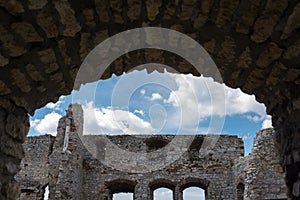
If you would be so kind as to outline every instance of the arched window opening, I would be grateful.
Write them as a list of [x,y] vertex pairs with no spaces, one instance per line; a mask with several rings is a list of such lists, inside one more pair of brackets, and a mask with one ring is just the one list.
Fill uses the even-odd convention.
[[149,184],[150,192],[150,199],[153,200],[173,200],[174,198],[174,193],[176,184],[168,180],[162,179],[157,179],[159,180],[155,180]]
[[154,189],[153,196],[153,200],[173,200],[173,191],[170,189],[162,187],[163,188],[159,188],[155,190]]
[[243,183],[239,183],[237,186],[237,200],[243,200],[244,198],[244,193],[245,185]]
[[179,183],[180,191],[183,197],[183,200],[203,200],[207,198],[207,194],[206,191],[209,185],[209,181],[206,179],[202,179],[191,177],[189,177],[184,179]]
[[135,186],[136,186],[136,182],[129,180],[122,180],[118,179],[107,183],[106,184],[109,191],[109,195],[110,199],[115,200],[133,200],[134,196]]
[[183,200],[205,200],[205,190],[204,190],[199,187],[188,187],[190,188],[186,188],[183,192]]
[[122,193],[117,193],[113,194],[113,196],[112,200],[132,200],[134,199],[134,195],[133,193],[129,193],[121,192]]

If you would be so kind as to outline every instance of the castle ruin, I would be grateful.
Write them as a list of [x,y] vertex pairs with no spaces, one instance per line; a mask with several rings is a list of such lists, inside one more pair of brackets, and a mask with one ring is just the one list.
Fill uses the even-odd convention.
[[[114,74],[118,76],[129,72],[137,66],[147,63],[159,63],[172,67],[177,73],[214,77],[210,71],[198,71],[184,59],[176,54],[158,49],[141,49],[131,52],[125,53],[108,66],[102,76],[98,76],[93,79],[76,79],[81,64],[92,49],[105,40],[121,32],[143,27],[159,27],[178,31],[192,38],[204,47],[216,64],[223,80],[226,85],[233,88],[239,88],[245,93],[255,95],[257,101],[266,104],[267,113],[271,115],[276,137],[277,148],[280,154],[280,164],[284,170],[289,198],[300,199],[300,92],[300,30],[299,26],[300,2],[296,0],[222,0],[170,0],[166,1],[156,0],[56,0],[52,1],[42,0],[0,0],[1,19],[0,24],[0,159],[0,199],[16,200],[19,196],[19,184],[14,178],[20,168],[20,164],[25,155],[23,147],[29,128],[29,114],[33,114],[38,109],[50,102],[56,102],[61,95],[69,95],[73,89],[77,89],[83,84],[110,78]],[[106,48],[123,51],[113,44]],[[125,38],[116,44],[130,44]],[[182,48],[180,41],[176,43],[171,40],[171,44]],[[85,72],[90,75],[97,75],[97,70]],[[133,42],[144,41],[142,37],[138,37]],[[151,72],[155,69],[147,69]]]
[[[205,135],[196,135],[186,151],[174,162],[162,168],[146,172],[131,172],[119,170],[104,164],[93,156],[84,146],[80,138],[82,115],[82,108],[77,105],[71,105],[66,116],[60,119],[56,137],[46,135],[27,138],[24,147],[26,153],[21,165],[21,170],[15,178],[21,183],[21,200],[30,199],[42,199],[46,186],[50,188],[49,199],[92,199],[111,200],[114,193],[131,192],[136,200],[152,200],[154,190],[163,187],[173,190],[173,200],[183,200],[183,190],[193,186],[202,188],[205,192],[206,199],[225,199],[229,200],[236,199],[246,199],[250,200],[257,199],[287,199],[287,190],[284,179],[284,173],[279,163],[279,155],[276,151],[274,139],[274,129],[263,130],[257,133],[252,151],[248,156],[244,156],[244,145],[242,139],[236,136],[220,135],[215,145],[208,153],[201,155],[205,141]],[[174,139],[175,135],[155,135],[141,136],[119,135],[117,136],[106,136],[110,141],[120,148],[133,152],[151,152],[163,148]],[[103,147],[105,143],[99,143],[99,136],[84,136],[93,137],[92,141]],[[121,166],[127,164],[117,159],[116,163]],[[184,140],[187,136],[181,134],[180,139]],[[215,136],[208,139],[213,140]]]

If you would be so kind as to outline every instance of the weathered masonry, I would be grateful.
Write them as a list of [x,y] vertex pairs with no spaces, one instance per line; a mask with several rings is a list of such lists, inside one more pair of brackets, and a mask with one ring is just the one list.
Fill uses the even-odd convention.
[[[167,187],[173,191],[173,199],[182,200],[183,189],[194,186],[199,187],[205,190],[206,199],[222,199],[227,200],[238,199],[286,199],[287,189],[284,180],[284,173],[279,163],[279,156],[275,150],[274,141],[272,129],[263,130],[257,134],[252,152],[244,158],[244,148],[242,140],[235,136],[221,135],[213,148],[207,155],[202,156],[204,135],[198,135],[194,138],[186,152],[175,162],[162,168],[150,172],[138,173],[117,170],[103,164],[92,156],[84,147],[78,135],[82,130],[78,122],[82,121],[82,112],[79,106],[73,105],[73,109],[78,113],[73,115],[70,108],[67,115],[59,121],[57,138],[47,135],[35,137],[29,137],[24,144],[25,156],[21,164],[21,170],[15,178],[21,183],[21,199],[40,199],[45,187],[49,185],[50,193],[50,199],[92,199],[111,200],[114,193],[125,192],[132,192],[135,199],[142,200],[153,199],[153,191],[161,187]],[[116,145],[131,152],[149,152],[158,150],[166,145],[173,139],[174,135],[131,136],[127,135],[107,137]],[[87,137],[94,137],[92,141],[96,141],[98,136],[83,136]],[[116,161],[121,166],[127,164]],[[105,147],[105,142],[100,144]],[[181,135],[181,139],[187,136]]]
[[[189,36],[204,47],[216,64],[226,85],[233,88],[239,88],[247,94],[254,94],[257,100],[266,105],[268,114],[272,115],[273,125],[276,131],[276,145],[281,157],[280,162],[285,171],[289,197],[300,200],[300,92],[300,22],[300,3],[296,0],[171,0],[55,0],[0,0],[0,167],[0,199],[17,199],[19,194],[19,187],[14,178],[20,167],[20,163],[24,155],[23,145],[29,128],[28,114],[50,102],[55,102],[62,95],[70,94],[73,89],[77,89],[81,84],[97,80],[82,80],[75,82],[75,78],[82,62],[90,50],[109,37],[126,30],[143,27],[160,27],[176,30]],[[126,54],[116,59],[99,79],[107,79],[113,74],[120,75],[141,64],[156,62],[167,65],[181,73],[188,74],[214,76],[204,71],[199,72],[180,57],[165,51],[154,49],[141,49]],[[127,43],[125,37],[120,43]],[[87,73],[94,74],[98,72],[91,71]]]

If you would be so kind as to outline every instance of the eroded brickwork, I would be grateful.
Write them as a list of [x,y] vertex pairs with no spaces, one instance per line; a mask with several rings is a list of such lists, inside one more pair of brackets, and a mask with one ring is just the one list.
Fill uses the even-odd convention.
[[0,189],[0,199],[7,199],[12,200],[17,199],[20,193],[19,190],[19,184],[15,180],[14,176],[20,169],[20,164],[21,160],[24,156],[24,150],[22,144],[26,140],[26,135],[29,129],[29,120],[28,116],[26,112],[23,108],[17,106],[11,102],[6,100],[0,99]]
[[49,184],[49,158],[52,153],[55,137],[48,135],[43,135],[45,136],[28,137],[23,145],[26,154],[24,158],[21,163],[21,171],[17,174],[16,179],[20,184],[21,192],[20,199],[24,199],[28,200],[33,199],[43,199],[44,194],[46,186]]
[[[25,112],[32,113],[37,109],[51,101],[55,101],[63,94],[70,94],[74,86],[74,81],[80,66],[85,57],[94,47],[107,38],[124,30],[149,26],[168,28],[182,32],[192,37],[207,50],[216,63],[224,81],[229,86],[235,88],[239,87],[246,93],[255,95],[257,100],[264,103],[267,107],[268,113],[272,115],[281,157],[281,164],[285,168],[288,187],[290,196],[300,199],[300,127],[299,123],[300,115],[300,99],[299,95],[300,75],[300,48],[299,29],[300,3],[295,0],[223,0],[205,0],[199,1],[183,0],[179,1],[175,0],[166,1],[158,0],[105,0],[64,0],[60,1],[34,0],[0,0],[0,93],[1,99],[8,101]],[[138,65],[153,61],[169,65],[181,73],[191,73],[198,76],[207,72],[199,72],[175,55],[170,55],[166,52],[147,50],[139,50],[127,54],[119,58],[106,70],[101,79],[109,78],[113,74],[120,75]],[[2,131],[3,146],[16,152],[20,152],[20,142],[6,138],[6,132]],[[15,188],[7,186],[7,178],[0,178],[1,193],[14,195]],[[22,157],[20,153],[12,158],[1,156],[2,165],[7,165]],[[91,82],[96,80],[80,80],[75,85],[76,89],[84,82]],[[7,172],[1,169],[1,177],[7,177]],[[7,113],[13,114],[13,110],[5,109]],[[24,118],[24,113],[18,113],[20,118]],[[26,132],[18,132],[22,138]],[[15,167],[11,175],[17,172]],[[8,151],[1,149],[1,153]],[[6,126],[4,121],[0,124]]]
[[253,147],[251,152],[248,156],[239,158],[240,159],[235,160],[235,164],[233,170],[235,174],[236,180],[236,184],[243,184],[245,188],[245,192],[244,199],[287,199],[287,189],[284,177],[284,173],[279,161],[280,161],[280,157],[277,149],[275,146],[275,133],[273,129],[266,129],[257,133],[255,138]]
[[[159,169],[148,172],[140,173],[124,171],[106,165],[91,155],[84,146],[79,136],[82,132],[82,111],[79,105],[74,105],[69,108],[66,116],[60,119],[56,138],[49,136],[29,137],[24,146],[27,154],[22,162],[22,169],[17,177],[21,184],[21,199],[27,199],[28,195],[32,199],[39,199],[41,193],[47,184],[50,188],[50,199],[96,199],[111,200],[113,193],[121,192],[134,192],[134,199],[141,200],[152,199],[154,190],[161,187],[166,187],[172,190],[174,199],[182,200],[183,190],[194,185],[205,189],[206,199],[225,199],[230,200],[243,198],[247,200],[258,199],[283,199],[287,197],[287,190],[284,180],[284,173],[279,163],[279,154],[275,151],[274,140],[274,130],[268,129],[257,133],[252,152],[244,158],[244,148],[242,139],[235,136],[221,135],[212,149],[207,154],[203,155],[203,142],[206,135],[197,135],[182,156],[174,162]],[[109,140],[118,147],[131,152],[149,152],[158,150],[169,144],[175,135],[135,136],[124,135],[122,136],[108,136]],[[107,148],[100,136],[82,136],[89,138],[95,143],[100,144],[99,148]],[[129,157],[128,160],[114,160],[119,165],[124,165],[132,161]],[[212,136],[208,142],[213,140],[216,136]],[[180,139],[187,138],[183,134]],[[112,157],[105,157],[113,160]]]

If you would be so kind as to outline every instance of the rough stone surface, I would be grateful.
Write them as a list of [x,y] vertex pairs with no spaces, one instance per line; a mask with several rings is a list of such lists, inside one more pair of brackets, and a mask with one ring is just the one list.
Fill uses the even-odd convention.
[[21,170],[16,176],[16,180],[20,183],[20,187],[21,191],[20,199],[42,199],[45,191],[45,187],[49,184],[49,155],[51,155],[53,149],[53,145],[55,137],[48,135],[43,135],[45,136],[28,137],[23,145],[25,152],[25,157],[21,163]]
[[216,23],[217,27],[221,27],[227,24],[232,19],[232,15],[234,14],[237,7],[239,3],[239,0],[223,0],[225,1],[220,1],[220,10],[216,19]]
[[11,93],[11,91],[8,87],[4,82],[0,80],[0,95],[5,95]]
[[128,7],[127,16],[132,20],[136,20],[140,17],[141,13],[141,7],[142,9],[141,5],[142,7],[141,3],[142,4],[141,0],[128,0]]
[[50,9],[44,8],[43,9],[43,10],[39,12],[36,18],[37,22],[38,25],[43,29],[46,34],[48,38],[53,38],[58,36],[58,29],[56,25],[56,22],[52,14],[53,11],[48,10]]
[[300,3],[298,3],[296,7],[295,7],[293,12],[289,17],[286,25],[283,31],[283,33],[281,37],[283,39],[287,39],[291,33],[291,32],[300,27]]
[[257,60],[256,63],[258,66],[264,68],[264,67],[268,67],[272,62],[276,60],[280,57],[283,50],[276,45],[275,43],[271,43],[260,55]]
[[245,185],[245,190],[244,199],[287,199],[287,187],[285,183],[284,177],[284,173],[283,169],[280,165],[280,156],[276,148],[275,138],[274,137],[276,132],[272,129],[266,129],[257,133],[251,153],[248,156],[239,158],[240,159],[235,160],[235,164],[233,169],[238,181],[237,186],[240,182]]
[[257,16],[259,11],[259,7],[261,2],[260,0],[255,0],[251,1],[245,1],[243,8],[248,11],[244,13],[241,18],[239,18],[237,23],[236,30],[236,31],[240,33],[247,34],[249,33],[249,29],[252,27]]
[[16,16],[24,12],[24,9],[21,2],[17,0],[8,1],[2,0],[0,2],[1,7],[4,7],[7,11]]
[[64,29],[62,34],[65,36],[71,36],[69,37],[75,36],[76,33],[80,31],[81,28],[75,17],[75,13],[73,9],[70,7],[69,3],[65,0],[59,0],[61,1],[55,0],[54,3],[55,7],[58,12],[60,16],[61,22],[65,28]]
[[2,26],[0,24],[0,32],[1,32],[0,36],[0,40],[2,43],[2,47],[10,56],[14,57],[19,56],[25,53],[26,51],[25,47],[21,44],[18,41],[9,31]]
[[286,8],[288,4],[288,0],[267,0],[266,6],[264,10],[263,15],[257,19],[254,25],[254,32],[251,37],[252,40],[256,42],[264,42],[269,37],[272,35],[274,27],[280,18],[280,17]]
[[[299,45],[299,2],[292,0],[269,0],[231,1],[205,0],[201,1],[186,0],[180,1],[175,0],[165,1],[158,0],[136,1],[123,1],[121,8],[115,0],[104,1],[100,0],[82,1],[67,0],[50,2],[43,0],[34,0],[24,1],[12,0],[8,1],[0,0],[0,11],[1,15],[0,30],[0,92],[1,98],[21,107],[31,114],[38,108],[58,99],[61,94],[70,94],[73,88],[76,75],[81,64],[88,52],[96,46],[95,35],[103,31],[107,34],[106,38],[128,29],[151,26],[175,29],[181,27],[180,32],[190,35],[201,45],[213,40],[213,44],[207,45],[207,49],[217,65],[225,84],[234,88],[238,87],[248,94],[254,94],[257,100],[265,104],[268,112],[272,117],[282,161],[287,177],[290,198],[300,198],[299,178],[300,164],[291,159],[300,150],[299,125],[300,114],[299,103],[300,78],[297,70],[300,66]],[[121,59],[126,66],[108,68],[101,78],[105,79],[116,73],[128,71],[144,60],[144,51],[140,50],[135,58],[129,54]],[[190,73],[198,76],[202,73],[191,67],[186,67],[181,60],[173,62],[164,54],[163,64],[169,64],[181,73]],[[56,58],[54,65],[41,63],[38,54],[52,48]],[[11,77],[11,70],[20,70],[31,86],[22,89],[16,78]],[[281,52],[265,54],[270,57],[260,58],[270,45],[279,48]],[[32,78],[33,74],[28,74],[26,66],[30,64],[30,70],[36,70],[43,78]],[[39,42],[33,41],[32,28],[41,38]],[[96,80],[81,80],[74,85],[78,88],[81,84]],[[58,66],[58,70],[47,75],[46,71],[52,70],[54,66]],[[234,46],[223,45],[226,37]],[[218,53],[224,49],[228,59]],[[21,30],[25,23],[28,29]],[[247,61],[240,61],[245,57]],[[61,40],[65,41],[64,45]]]
[[99,17],[99,20],[104,22],[108,22],[109,20],[108,11],[107,13],[107,8],[104,1],[100,0],[95,0],[96,11]]
[[14,177],[16,173],[20,170],[20,164],[21,160],[24,156],[24,152],[22,144],[24,142],[29,126],[29,121],[28,116],[24,109],[16,106],[10,102],[2,99],[0,101],[0,190],[0,200],[5,199],[14,200],[18,198],[20,194],[19,184],[15,181]]
[[36,10],[43,8],[47,3],[47,0],[29,0],[29,9]]
[[0,53],[0,67],[2,67],[8,64],[9,62],[9,60],[2,55]]
[[[67,112],[66,116],[60,119],[56,138],[49,135],[28,138],[24,145],[26,155],[21,164],[22,169],[15,178],[20,182],[21,194],[20,199],[40,199],[46,186],[49,185],[50,193],[50,199],[111,199],[114,192],[134,192],[134,198],[139,200],[152,199],[154,190],[160,187],[166,187],[173,190],[174,200],[182,200],[182,193],[185,188],[193,186],[201,187],[206,192],[206,199],[216,199],[220,198],[225,200],[242,199],[250,200],[255,199],[279,199],[286,198],[287,188],[284,181],[284,173],[279,163],[279,155],[275,149],[274,130],[268,129],[258,132],[255,140],[253,150],[248,156],[244,157],[244,146],[242,140],[235,136],[220,135],[215,145],[208,154],[204,154],[205,145],[210,143],[217,137],[212,135],[209,140],[205,140],[205,135],[197,135],[180,158],[174,162],[154,171],[141,173],[118,170],[104,164],[92,156],[81,142],[90,139],[95,143],[102,144],[97,148],[106,148],[102,155],[107,159],[114,160],[118,165],[123,166],[132,161],[128,158],[121,161],[110,155],[109,146],[101,136],[82,136],[82,111],[80,106],[72,105]],[[128,135],[120,136],[107,136],[112,143],[122,149],[132,152],[152,152],[162,148],[174,139],[175,135],[145,135],[137,137]],[[180,139],[187,137],[183,135]],[[165,161],[162,157],[161,163]],[[172,151],[167,153],[171,155]]]
[[157,15],[159,14],[159,8],[162,4],[161,0],[147,0],[146,3],[147,7],[146,5],[147,11],[148,19],[151,21],[155,20]]
[[23,38],[25,42],[39,42],[43,41],[43,38],[38,35],[40,34],[37,33],[32,25],[33,24],[25,23],[13,23],[11,27],[13,30]]
[[11,70],[11,77],[13,78],[14,82],[19,88],[22,92],[26,93],[30,92],[31,88],[31,87],[27,78],[25,77],[24,73],[23,73],[18,69],[15,69]]

